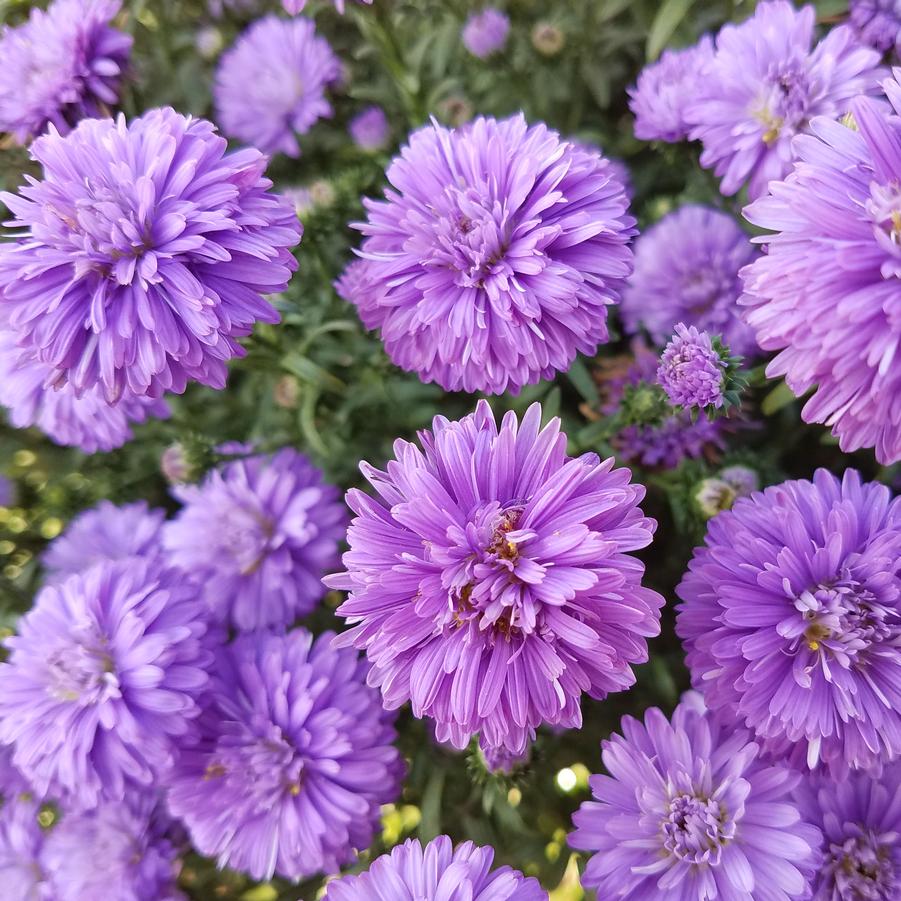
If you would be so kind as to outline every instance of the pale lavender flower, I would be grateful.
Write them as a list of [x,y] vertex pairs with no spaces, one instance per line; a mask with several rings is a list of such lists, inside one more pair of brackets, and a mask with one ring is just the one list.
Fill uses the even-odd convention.
[[387,145],[390,134],[390,127],[386,115],[381,107],[373,105],[368,107],[356,115],[349,123],[348,130],[355,144],[362,149],[370,152],[380,150]]
[[901,0],[850,0],[849,21],[863,42],[882,52],[901,47]]
[[657,381],[663,388],[670,402],[674,405],[688,408],[721,407],[724,401],[724,374],[726,365],[719,353],[714,349],[709,335],[693,326],[687,327],[682,322],[675,325],[675,332],[663,352],[657,372]]
[[510,21],[507,15],[492,6],[477,12],[472,13],[467,20],[461,34],[463,43],[467,50],[476,57],[483,59],[502,49],[506,43],[510,28]]
[[738,497],[748,497],[760,488],[760,477],[756,471],[744,465],[731,465],[720,470],[719,477],[729,484],[734,490]]

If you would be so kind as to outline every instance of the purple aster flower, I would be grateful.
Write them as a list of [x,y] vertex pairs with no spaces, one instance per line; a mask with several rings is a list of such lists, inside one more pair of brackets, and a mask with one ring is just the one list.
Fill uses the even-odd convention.
[[390,127],[386,115],[381,107],[372,105],[357,114],[349,123],[348,130],[355,144],[365,151],[378,151],[387,145],[390,134]]
[[165,511],[149,508],[145,500],[119,507],[104,499],[93,508],[84,511],[73,518],[63,533],[52,541],[42,556],[44,566],[53,582],[60,582],[72,574],[83,572],[98,562],[122,560],[134,557],[151,558],[158,556],[161,550],[161,535]]
[[498,748],[487,748],[480,751],[482,761],[486,770],[494,774],[509,775],[528,763],[531,757],[530,748],[521,753],[512,752],[503,746]]
[[461,32],[463,44],[470,53],[479,58],[483,59],[502,49],[506,43],[510,28],[510,21],[507,15],[492,6],[477,12],[472,13],[467,20]]
[[107,401],[100,386],[91,386],[78,395],[71,384],[54,385],[56,376],[51,366],[36,359],[32,351],[16,347],[16,334],[0,327],[0,406],[6,407],[10,423],[17,428],[36,426],[57,444],[78,447],[86,453],[116,449],[133,438],[132,425],[144,422],[150,417],[168,418],[170,411],[166,400],[136,395],[127,387],[113,405]]
[[630,472],[592,454],[569,458],[558,418],[540,430],[541,406],[533,404],[520,423],[511,411],[498,427],[487,401],[480,401],[474,413],[455,423],[436,416],[432,431],[419,433],[421,448],[399,439],[385,473],[363,463],[360,467],[380,498],[351,489],[346,499],[356,515],[348,533],[350,551],[343,556],[346,572],[326,579],[328,585],[351,592],[338,611],[353,627],[338,640],[365,649],[372,665],[369,682],[382,688],[385,706],[392,710],[411,700],[414,716],[434,718],[437,738],[463,748],[477,731],[483,747],[523,752],[540,723],[579,728],[581,694],[600,699],[635,682],[630,664],[647,660],[646,637],[658,634],[661,596],[641,585],[643,566],[627,553],[649,545],[656,524],[638,508],[645,489],[629,483]]
[[507,866],[491,870],[494,857],[494,848],[480,847],[471,842],[464,842],[455,849],[449,836],[440,835],[423,847],[418,840],[410,839],[373,861],[368,870],[358,875],[350,875],[328,883],[323,901],[398,901],[409,898],[424,901],[547,901],[549,895],[534,878],[529,878]]
[[171,763],[174,740],[187,734],[190,719],[200,713],[195,699],[206,684],[207,653],[200,644],[206,628],[203,605],[179,573],[160,569],[151,562],[135,559],[102,563],[39,592],[32,610],[19,621],[19,634],[6,640],[10,661],[0,664],[0,742],[14,745],[14,763],[41,794],[64,799],[71,809],[93,807],[102,798],[121,799],[136,787],[151,785]]
[[200,583],[203,596],[217,619],[242,631],[287,625],[312,610],[324,593],[320,577],[339,562],[338,547],[344,536],[347,515],[337,489],[323,481],[322,473],[302,455],[286,447],[272,457],[258,456],[235,461],[209,473],[201,485],[175,485],[173,495],[185,505],[176,518],[163,528],[163,543],[171,562]]
[[713,40],[705,34],[695,46],[680,50],[666,50],[658,61],[647,66],[640,73],[636,84],[629,89],[629,106],[635,118],[634,131],[636,137],[645,141],[660,140],[672,143],[687,138],[689,128],[684,111],[697,90],[704,75],[704,70],[714,56]]
[[578,352],[594,353],[598,344],[607,340],[606,306],[618,301],[623,281],[631,272],[632,256],[628,243],[634,231],[625,192],[606,159],[564,141],[542,124],[529,127],[521,114],[502,121],[482,118],[453,131],[435,123],[414,133],[386,173],[393,187],[382,201],[367,200],[368,221],[357,226],[366,236],[359,255],[367,261],[373,288],[350,298],[369,327],[377,324],[389,356],[399,366],[447,389],[499,393],[517,389],[567,369]]
[[573,818],[576,829],[568,839],[573,847],[592,852],[581,882],[604,898],[655,899],[722,899],[726,901],[805,898],[820,834],[803,820],[790,794],[801,778],[799,773],[762,762],[752,736],[745,730],[724,725],[711,716],[695,693],[687,694],[669,722],[658,708],[648,710],[643,723],[628,716],[622,720],[622,736],[615,734],[602,745],[602,758],[609,775],[594,775],[590,781],[594,801],[584,802]]
[[635,334],[643,325],[657,345],[666,343],[678,321],[721,336],[735,353],[749,355],[757,350],[752,330],[741,321],[738,302],[743,290],[739,271],[756,257],[757,253],[748,236],[729,215],[707,207],[688,205],[668,214],[644,233],[635,244],[635,271],[624,291],[621,310],[625,326],[630,334]]
[[9,132],[22,144],[43,133],[51,123],[64,134],[81,119],[107,115],[106,107],[117,103],[119,84],[130,54],[133,38],[109,26],[121,7],[119,0],[55,0],[46,11],[33,8],[28,20],[16,28],[5,27],[0,38],[0,132]]
[[326,88],[342,79],[341,64],[326,40],[317,34],[313,20],[305,17],[287,20],[270,15],[253,23],[222,57],[217,70],[214,89],[218,121],[226,135],[256,146],[266,154],[283,153],[294,158],[301,154],[296,135],[305,135],[320,118],[332,116],[333,110],[325,95]]
[[759,3],[752,18],[738,25],[725,25],[717,37],[715,57],[700,80],[685,111],[691,128],[690,137],[703,141],[702,164],[721,178],[721,193],[733,195],[747,182],[751,199],[762,196],[770,180],[783,178],[791,169],[793,136],[808,131],[811,118],[822,115],[835,119],[847,111],[850,100],[861,93],[878,94],[880,53],[859,43],[849,26],[834,27],[814,48],[815,8],[809,5],[797,10],[786,0]]
[[744,465],[734,465],[723,468],[719,473],[719,477],[732,487],[738,497],[748,497],[760,488],[760,477],[756,471]]
[[676,593],[681,600],[676,631],[684,642],[694,685],[705,693],[708,705],[744,722],[772,753],[813,769],[824,763],[838,777],[851,768],[864,768],[901,753],[901,499],[892,500],[889,489],[876,483],[862,483],[859,473],[847,469],[841,482],[826,470],[817,470],[813,480],[788,481],[736,502],[734,507],[709,521],[705,546],[698,548]]
[[687,407],[722,407],[724,399],[724,374],[726,365],[718,352],[714,349],[709,335],[693,326],[687,327],[681,322],[675,326],[674,335],[664,349],[657,372],[657,379],[673,405]]
[[[799,160],[794,172],[783,182],[772,185],[773,194],[752,204],[744,213],[752,223],[779,233],[765,237],[769,251],[744,271],[746,320],[754,329],[761,348],[781,351],[769,365],[767,376],[782,377],[798,397],[815,388],[803,409],[804,421],[829,424],[845,452],[872,446],[883,464],[901,460],[901,326],[897,311],[901,296],[901,194],[897,185],[901,169],[901,120],[872,101],[861,98],[851,106],[857,130],[823,118],[813,122],[813,135],[799,138],[795,145]],[[895,94],[892,81],[886,83],[896,113],[901,113],[901,93]]]
[[901,0],[850,0],[850,11],[849,20],[861,40],[881,52],[885,52],[894,47],[901,47]]
[[368,848],[378,827],[381,804],[393,802],[399,791],[404,764],[394,746],[393,716],[382,710],[377,692],[366,684],[367,665],[353,651],[332,649],[332,632],[314,638],[303,628],[285,635],[256,634],[243,636],[219,653],[200,726],[201,739],[198,745],[184,749],[170,780],[169,805],[172,813],[183,820],[198,851],[218,858],[219,864],[244,871],[257,879],[269,879],[274,873],[292,879],[335,870],[353,858],[355,849]]
[[0,248],[0,302],[21,346],[27,346],[40,361],[53,368],[55,383],[69,382],[79,394],[99,384],[110,403],[129,393],[158,397],[166,390],[182,392],[189,378],[220,389],[225,384],[226,360],[244,353],[235,338],[249,334],[255,321],[278,322],[278,314],[260,295],[283,290],[297,264],[291,252],[302,230],[289,203],[267,192],[271,183],[263,177],[266,159],[255,149],[226,154],[226,143],[208,122],[184,117],[169,109],[153,110],[127,125],[124,118],[84,120],[65,139],[53,130],[32,145],[32,155],[44,168],[43,180],[30,183],[17,195],[0,195],[16,217],[11,224],[26,234]]
[[812,901],[890,901],[901,896],[901,762],[886,766],[879,774],[857,773],[839,784],[821,774],[814,774],[806,778],[795,792],[795,798],[805,819],[822,831],[821,860],[812,884]]

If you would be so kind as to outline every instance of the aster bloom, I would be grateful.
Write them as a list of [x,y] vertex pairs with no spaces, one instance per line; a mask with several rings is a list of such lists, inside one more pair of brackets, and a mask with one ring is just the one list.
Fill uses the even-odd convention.
[[243,630],[289,625],[297,618],[311,611],[324,593],[320,578],[339,561],[338,546],[344,536],[346,514],[337,489],[323,481],[322,473],[302,455],[286,447],[272,457],[258,456],[237,460],[209,473],[201,484],[176,485],[171,492],[185,507],[163,530],[163,544],[172,563],[199,581],[204,599],[218,620]]
[[0,132],[9,132],[22,144],[43,133],[51,123],[60,133],[65,133],[81,119],[106,115],[106,107],[117,104],[120,81],[129,59],[133,38],[109,26],[121,7],[119,0],[55,0],[46,11],[34,8],[26,22],[16,28],[4,27],[0,40]]
[[687,407],[722,407],[724,399],[724,375],[726,364],[713,346],[709,335],[693,326],[687,327],[682,323],[677,323],[674,335],[664,349],[657,372],[657,379],[673,405]]
[[689,130],[684,111],[699,87],[705,68],[713,58],[714,48],[712,39],[705,34],[696,45],[685,49],[664,51],[659,60],[647,66],[641,71],[635,85],[628,90],[630,109],[635,117],[634,132],[637,138],[648,141],[659,140],[672,143],[686,139]]
[[880,774],[856,773],[839,785],[820,774],[811,775],[796,789],[795,798],[805,819],[822,831],[821,860],[812,884],[812,901],[888,901],[901,896],[901,763],[888,765]]
[[521,114],[502,121],[482,118],[453,131],[434,123],[414,133],[386,174],[392,186],[382,201],[367,200],[368,222],[356,225],[366,236],[359,255],[367,261],[372,288],[350,298],[369,328],[378,327],[388,355],[399,366],[447,389],[499,393],[517,389],[567,369],[578,352],[591,353],[607,339],[606,306],[618,301],[623,281],[631,272],[632,255],[627,243],[635,230],[624,189],[605,158],[564,141],[542,124],[529,127]]
[[19,621],[19,634],[6,640],[10,660],[0,665],[0,742],[14,745],[14,762],[39,793],[64,800],[68,809],[90,808],[104,798],[121,799],[136,788],[153,784],[172,762],[173,742],[188,733],[189,721],[200,712],[195,699],[206,684],[207,653],[200,644],[205,631],[203,605],[181,575],[158,567],[153,562],[133,558],[125,561],[101,563],[39,592],[32,610]]
[[83,572],[98,562],[121,560],[135,557],[152,558],[161,553],[161,533],[166,511],[149,508],[144,500],[118,507],[107,500],[103,500],[94,507],[84,511],[71,520],[64,532],[51,542],[42,555],[42,563],[54,582],[58,582],[75,573]]
[[635,271],[624,291],[621,310],[626,329],[633,335],[643,326],[657,344],[666,344],[678,322],[715,334],[719,334],[735,353],[749,355],[757,351],[753,333],[741,320],[738,302],[743,290],[739,271],[758,255],[748,236],[729,215],[707,207],[686,205],[665,216],[642,235],[635,244]]
[[783,178],[791,169],[793,136],[807,131],[814,116],[837,118],[847,111],[850,100],[861,93],[878,94],[880,53],[859,43],[850,26],[835,27],[814,47],[816,15],[813,5],[796,10],[788,0],[772,0],[758,5],[753,16],[742,24],[724,26],[716,39],[716,52],[684,113],[691,127],[690,137],[704,143],[700,162],[720,177],[722,194],[733,195],[746,183],[752,199],[763,195],[770,180]]
[[297,135],[306,134],[319,119],[332,116],[333,110],[326,97],[326,89],[342,78],[341,64],[325,39],[317,34],[313,20],[305,17],[288,20],[269,15],[253,23],[221,58],[216,74],[214,92],[218,122],[226,135],[253,145],[269,155],[280,152],[292,157],[301,155]]
[[366,665],[353,651],[332,649],[332,632],[315,638],[302,628],[284,636],[261,633],[243,636],[219,653],[200,726],[200,743],[184,749],[170,780],[169,803],[171,812],[184,821],[198,851],[218,858],[219,864],[247,872],[256,879],[268,879],[275,873],[290,879],[336,870],[353,858],[354,850],[368,847],[379,825],[380,805],[395,801],[404,767],[394,741],[393,716],[382,710],[377,692],[366,685]]
[[358,113],[349,123],[348,130],[355,144],[365,151],[376,151],[386,147],[390,134],[390,127],[386,115],[381,107],[372,105]]
[[510,28],[510,21],[506,14],[493,7],[489,7],[471,14],[464,25],[461,35],[463,43],[467,50],[476,57],[483,59],[502,49],[506,43]]
[[573,817],[576,830],[568,837],[571,847],[594,852],[586,867],[581,883],[604,898],[655,899],[721,899],[725,901],[805,898],[819,836],[815,828],[803,822],[791,795],[801,776],[790,769],[764,764],[748,731],[719,723],[704,707],[698,696],[690,692],[675,710],[671,723],[657,707],[647,711],[643,722],[624,716],[621,732],[602,744],[602,758],[609,775],[595,775],[589,780],[595,801],[584,802]]
[[865,768],[901,754],[901,536],[901,499],[893,500],[886,486],[862,482],[859,473],[848,469],[841,481],[825,470],[818,470],[812,481],[789,481],[742,500],[710,521],[704,547],[698,548],[676,593],[680,599],[676,633],[683,639],[694,685],[705,694],[708,705],[743,721],[772,753],[812,769],[825,765],[838,777],[850,768]]
[[901,46],[901,0],[850,0],[849,21],[862,41],[882,52]]
[[207,121],[187,118],[169,109],[158,109],[126,124],[125,118],[85,120],[64,139],[53,130],[32,145],[32,155],[43,167],[43,179],[22,188],[19,195],[0,194],[16,218],[10,223],[26,235],[0,247],[0,307],[20,344],[53,370],[54,384],[69,383],[79,395],[98,385],[110,404],[128,394],[158,397],[165,391],[182,392],[189,378],[217,388],[224,387],[227,360],[244,352],[235,339],[250,333],[255,321],[278,322],[278,314],[260,295],[283,290],[297,264],[291,252],[302,230],[289,203],[267,192],[271,183],[263,177],[266,159],[255,149],[226,154],[226,143]]
[[375,860],[365,872],[329,882],[323,901],[546,901],[548,895],[534,878],[527,878],[521,873],[506,866],[491,870],[495,850],[489,847],[480,847],[471,842],[461,843],[455,850],[450,838],[442,834],[423,847],[418,840],[410,839]]
[[[901,169],[901,120],[863,97],[851,106],[857,130],[823,119],[815,120],[812,135],[799,138],[795,145],[798,158],[796,169],[784,182],[772,185],[773,194],[749,206],[744,213],[752,223],[777,232],[764,238],[769,252],[744,271],[746,317],[764,351],[780,351],[767,369],[768,377],[782,377],[797,396],[816,388],[803,407],[803,420],[830,425],[844,452],[874,446],[878,461],[889,464],[901,459],[901,358],[897,353],[901,329],[896,307],[901,300],[901,247],[901,197],[897,188]],[[901,87],[889,80],[885,85],[896,114],[901,112]]]
[[360,468],[379,498],[351,489],[346,500],[357,515],[348,532],[349,551],[342,558],[347,572],[325,579],[329,586],[351,592],[338,611],[353,628],[339,636],[339,643],[365,649],[372,665],[369,682],[381,687],[386,708],[394,709],[411,700],[414,716],[435,719],[437,739],[462,749],[478,731],[482,748],[522,753],[541,722],[569,728],[581,725],[580,695],[602,698],[635,682],[630,664],[647,660],[646,638],[658,634],[661,596],[641,585],[643,565],[627,553],[649,545],[655,526],[638,508],[645,489],[629,483],[630,472],[592,454],[569,458],[557,418],[540,430],[541,405],[533,404],[520,423],[511,411],[498,427],[487,401],[480,401],[474,413],[455,423],[436,416],[432,431],[419,433],[421,448],[399,439],[385,473],[363,463]]

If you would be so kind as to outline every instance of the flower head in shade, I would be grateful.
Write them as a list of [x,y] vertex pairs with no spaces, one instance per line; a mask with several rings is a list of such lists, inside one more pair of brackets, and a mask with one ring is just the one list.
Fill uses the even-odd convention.
[[398,901],[409,898],[418,901],[547,901],[548,895],[536,880],[506,866],[491,871],[494,854],[492,847],[480,847],[466,841],[454,849],[451,838],[442,834],[423,847],[418,840],[410,839],[374,861],[366,871],[358,875],[351,875],[329,883],[323,901]]
[[144,500],[118,507],[106,499],[94,507],[79,514],[71,521],[63,533],[51,542],[42,557],[42,562],[54,581],[58,582],[75,573],[83,572],[96,563],[105,560],[112,561],[137,557],[146,559],[158,556],[161,551],[161,533],[165,514],[164,510],[150,509]]
[[690,129],[685,117],[685,110],[698,88],[706,67],[714,55],[713,40],[705,34],[695,46],[680,50],[666,50],[658,61],[645,67],[640,74],[635,85],[629,89],[629,106],[635,118],[634,131],[636,137],[645,141],[657,140],[675,142],[685,139]]
[[206,684],[207,653],[200,642],[205,632],[204,607],[181,574],[159,568],[153,562],[134,558],[118,562],[103,562],[56,585],[45,587],[37,596],[33,609],[19,621],[19,633],[4,642],[11,652],[7,663],[0,664],[0,741],[14,746],[14,763],[41,794],[64,799],[71,809],[94,806],[101,798],[120,799],[137,786],[151,785],[172,762],[173,741],[187,733],[190,720],[200,712],[195,699]]
[[381,805],[396,800],[404,764],[393,744],[392,716],[383,711],[377,692],[366,685],[366,665],[352,650],[333,650],[331,632],[315,639],[300,628],[284,636],[261,633],[243,636],[219,653],[200,726],[201,742],[184,750],[170,779],[169,807],[186,825],[196,848],[203,854],[217,857],[220,865],[244,871],[257,879],[269,879],[274,873],[292,879],[335,870],[352,859],[354,850],[368,847],[377,829]]
[[357,226],[366,236],[359,255],[367,262],[371,287],[350,298],[369,327],[378,326],[388,354],[397,365],[449,390],[500,392],[519,388],[567,369],[578,352],[591,353],[607,339],[606,306],[618,301],[623,281],[631,272],[632,256],[628,243],[635,229],[623,187],[601,155],[563,141],[542,124],[529,127],[521,114],[502,121],[482,118],[453,131],[434,123],[414,133],[386,173],[392,186],[382,201],[366,201],[368,221]]
[[739,271],[758,255],[748,236],[729,215],[707,207],[688,205],[680,208],[664,217],[637,240],[635,247],[635,271],[624,292],[621,310],[626,329],[633,335],[643,326],[657,344],[666,344],[678,322],[720,335],[735,353],[746,355],[754,353],[756,346],[752,330],[742,322],[738,302],[743,290]]
[[664,349],[657,372],[657,379],[673,405],[685,407],[722,407],[724,400],[724,373],[727,365],[713,346],[709,335],[693,326],[687,327],[682,323],[677,323],[673,336]]
[[[769,251],[744,272],[746,317],[764,351],[780,351],[766,371],[770,377],[783,377],[796,396],[816,388],[803,407],[803,420],[828,424],[845,452],[872,446],[883,464],[901,460],[901,356],[897,351],[901,333],[898,305],[901,301],[901,194],[897,185],[901,169],[901,119],[864,97],[852,105],[856,130],[828,119],[815,120],[812,135],[799,138],[795,145],[799,160],[794,172],[783,182],[772,185],[773,194],[752,204],[744,213],[754,224],[778,232],[765,238]],[[886,83],[896,113],[901,113],[901,93],[896,82]]]
[[464,45],[469,52],[475,56],[483,59],[502,49],[506,43],[510,28],[510,21],[507,15],[493,7],[488,7],[469,16],[462,30],[462,38]]
[[901,47],[901,0],[850,0],[849,21],[862,41],[882,52],[888,51],[894,47]]
[[201,484],[178,485],[171,489],[184,508],[163,530],[163,542],[171,562],[200,582],[202,593],[217,619],[242,630],[290,625],[295,619],[309,612],[324,594],[320,577],[339,562],[338,546],[344,536],[346,514],[337,489],[323,481],[322,473],[298,452],[286,447],[272,457],[256,456],[232,462],[209,473]]
[[482,747],[522,752],[540,723],[578,728],[582,693],[599,699],[634,683],[630,664],[647,659],[646,637],[658,634],[661,596],[641,585],[643,566],[628,553],[649,544],[656,524],[637,507],[645,490],[629,482],[630,472],[592,454],[569,459],[558,419],[540,429],[541,406],[532,404],[521,423],[509,412],[498,427],[487,401],[480,401],[474,413],[455,423],[436,416],[432,431],[420,433],[421,448],[399,439],[385,473],[363,463],[362,470],[379,497],[352,490],[347,502],[357,515],[348,531],[349,552],[344,555],[345,573],[327,578],[328,585],[351,592],[338,611],[353,627],[338,640],[365,649],[371,663],[370,683],[381,687],[386,707],[393,710],[410,699],[415,716],[435,719],[437,738],[462,748],[477,731]]
[[839,784],[820,773],[807,777],[795,791],[795,798],[805,819],[822,831],[821,857],[812,885],[812,901],[890,901],[901,896],[901,762],[887,765],[880,773],[855,773]]
[[384,111],[381,107],[373,105],[368,107],[355,116],[349,123],[348,130],[355,144],[365,151],[374,151],[382,149],[387,145],[390,134],[390,127]]
[[43,178],[22,188],[18,195],[0,195],[15,217],[12,223],[25,235],[0,247],[0,304],[19,343],[52,369],[54,383],[69,383],[79,394],[99,385],[111,404],[130,394],[157,397],[167,390],[182,392],[189,378],[220,389],[225,382],[227,360],[244,352],[235,339],[249,334],[256,320],[275,322],[279,316],[261,295],[283,290],[297,264],[291,252],[302,230],[289,203],[267,191],[272,184],[264,178],[265,158],[253,149],[226,154],[226,142],[207,121],[183,117],[170,109],[156,109],[127,124],[124,118],[83,120],[66,138],[53,131],[33,143],[32,155],[43,167]]
[[602,759],[609,775],[594,775],[589,782],[595,800],[583,803],[573,817],[576,830],[569,837],[570,846],[594,853],[588,863],[581,882],[604,898],[664,899],[805,899],[819,838],[818,830],[803,821],[790,793],[800,780],[800,774],[762,762],[750,732],[717,721],[694,693],[687,694],[669,722],[658,708],[648,710],[643,723],[630,717],[623,718],[622,731],[603,743]]
[[127,388],[113,405],[107,401],[100,386],[89,387],[79,395],[69,383],[53,386],[54,370],[50,365],[38,361],[32,351],[16,347],[16,334],[0,326],[0,405],[6,408],[10,423],[17,428],[36,426],[57,444],[77,447],[87,453],[116,449],[133,438],[132,425],[141,423],[152,417],[166,418],[170,415],[166,400],[136,395]]
[[886,486],[862,482],[858,473],[847,469],[841,481],[825,470],[817,470],[813,480],[788,481],[741,500],[709,521],[705,546],[698,548],[676,593],[681,600],[676,629],[685,644],[694,685],[704,692],[709,707],[745,722],[769,751],[812,769],[824,763],[837,775],[901,755],[901,530],[901,499],[893,500]]
[[850,26],[835,27],[814,47],[816,13],[812,4],[797,9],[787,0],[768,0],[758,5],[753,16],[742,24],[724,26],[717,37],[715,57],[696,87],[693,101],[687,105],[686,117],[691,127],[690,138],[703,141],[702,164],[721,178],[721,192],[734,195],[746,182],[752,199],[763,195],[770,180],[783,178],[791,169],[793,136],[807,131],[814,116],[836,118],[845,113],[852,98],[862,93],[878,94],[880,53],[859,43]]
[[313,20],[305,17],[287,20],[270,15],[253,23],[221,58],[216,74],[214,90],[218,122],[226,135],[252,145],[267,154],[282,153],[297,158],[301,152],[296,136],[306,134],[319,119],[332,116],[332,108],[326,97],[326,88],[342,79],[341,64],[326,40],[317,34]]
[[118,0],[55,0],[47,10],[32,9],[29,19],[17,28],[4,27],[0,41],[0,132],[10,132],[21,144],[41,134],[51,125],[64,134],[81,119],[106,115],[105,107],[117,103],[119,84],[130,54],[133,38],[109,26],[122,5]]

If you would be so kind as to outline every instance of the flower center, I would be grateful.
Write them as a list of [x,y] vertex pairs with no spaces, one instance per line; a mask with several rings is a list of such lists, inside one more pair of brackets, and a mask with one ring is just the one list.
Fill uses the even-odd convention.
[[78,702],[82,706],[96,705],[121,696],[118,679],[114,671],[114,660],[105,648],[102,640],[94,636],[83,636],[80,641],[76,634],[74,644],[51,651],[47,658],[50,691],[58,700]]
[[221,522],[219,540],[221,545],[232,558],[241,575],[250,575],[255,573],[271,550],[271,544],[275,531],[275,524],[260,512],[236,506],[229,510]]
[[674,857],[692,864],[718,864],[723,847],[734,837],[735,826],[729,819],[725,809],[719,802],[687,793],[676,796],[670,801],[668,813],[661,823],[661,828],[664,838],[664,846]]
[[836,897],[846,901],[891,901],[896,895],[897,885],[892,853],[895,836],[879,836],[871,830],[861,829],[859,834],[848,838],[842,844],[834,843],[829,846],[826,865],[836,889]]
[[[870,188],[870,198],[867,202],[866,209],[873,223],[875,235],[881,247],[894,257],[901,257],[901,184],[894,182],[888,185],[883,185],[873,182]],[[889,271],[883,266],[883,277],[892,275],[901,276],[901,268],[895,266]]]
[[785,129],[793,131],[803,124],[807,113],[810,95],[810,84],[803,66],[797,61],[788,61],[772,65],[766,80],[768,87],[756,115],[764,126],[763,141],[769,145],[775,143]]

